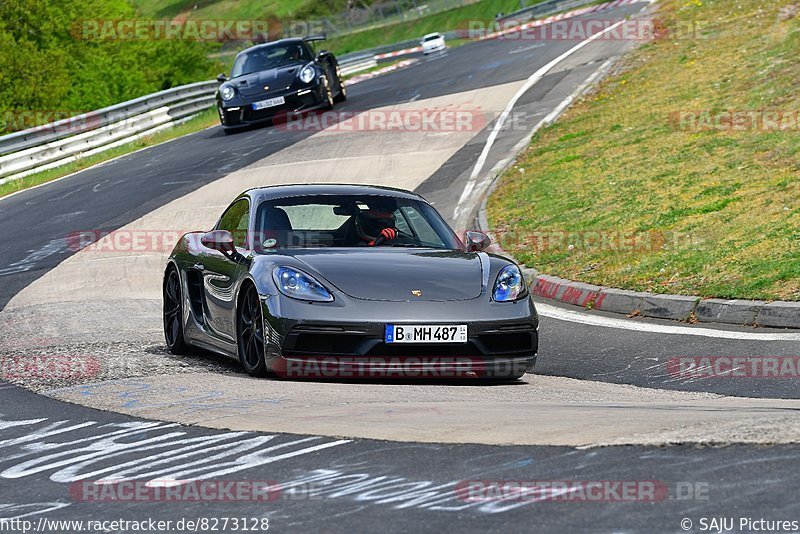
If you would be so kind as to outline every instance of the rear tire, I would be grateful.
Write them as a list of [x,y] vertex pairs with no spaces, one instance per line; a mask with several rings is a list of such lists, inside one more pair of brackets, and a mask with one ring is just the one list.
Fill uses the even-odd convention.
[[165,340],[169,351],[173,354],[178,355],[184,355],[188,353],[188,346],[185,341],[184,335],[183,312],[183,302],[180,276],[177,269],[174,266],[169,268],[165,276],[163,286],[163,313]]
[[252,377],[265,377],[268,373],[265,358],[264,333],[264,325],[260,299],[256,288],[252,284],[248,284],[241,300],[237,314],[237,348],[240,361],[246,372]]

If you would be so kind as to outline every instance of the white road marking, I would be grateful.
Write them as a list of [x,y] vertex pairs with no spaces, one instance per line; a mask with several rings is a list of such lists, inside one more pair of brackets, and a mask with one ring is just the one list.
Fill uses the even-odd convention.
[[109,179],[105,179],[94,186],[91,190],[95,193],[98,193],[102,189],[106,189],[127,181],[127,179],[123,179],[115,181],[107,187],[104,185],[109,182]]
[[545,43],[537,43],[537,44],[515,49],[508,52],[508,54],[515,54],[542,47],[545,46]]
[[37,263],[57,253],[64,253],[67,249],[67,238],[59,238],[52,240],[38,250],[31,250],[27,256],[21,260],[12,263],[7,267],[0,269],[0,277],[12,274],[29,271],[36,267]]
[[767,341],[800,341],[800,333],[759,333],[719,330],[705,328],[649,323],[626,319],[621,319],[598,315],[587,312],[569,310],[543,303],[537,303],[536,307],[540,316],[558,320],[595,326],[660,334],[685,335],[738,340]]
[[[246,432],[226,432],[205,436],[190,437],[175,424],[141,421],[103,425],[93,421],[73,424],[68,420],[53,422],[43,427],[34,427],[28,433],[0,441],[0,463],[15,462],[0,472],[0,479],[15,480],[50,471],[50,481],[65,483],[94,479],[108,484],[122,480],[142,480],[153,486],[171,486],[180,481],[208,480],[325,449],[350,443],[348,439],[332,440],[318,436],[295,439],[286,435],[256,435]],[[0,428],[6,429],[18,426],[36,425],[48,419],[21,421],[0,420]],[[69,434],[77,430],[82,433],[68,435],[71,441],[54,443],[46,438],[54,435]],[[306,446],[313,441],[319,441],[316,445]]]
[[525,83],[510,100],[496,122],[474,167],[469,179],[458,201],[454,214],[454,219],[458,220],[477,185],[478,178],[485,164],[491,149],[498,135],[517,102],[527,91],[542,79],[545,75],[562,61],[581,49],[624,23],[627,19],[623,19],[611,26],[593,35],[570,49],[539,69],[530,76]]

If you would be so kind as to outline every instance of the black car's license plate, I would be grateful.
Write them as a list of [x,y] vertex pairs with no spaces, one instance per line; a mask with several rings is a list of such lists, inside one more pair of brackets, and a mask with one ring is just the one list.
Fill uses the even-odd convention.
[[387,324],[385,330],[385,343],[467,343],[467,325],[397,325]]
[[253,110],[259,110],[267,108],[281,105],[285,103],[285,98],[282,96],[278,97],[272,98],[269,99],[252,103]]

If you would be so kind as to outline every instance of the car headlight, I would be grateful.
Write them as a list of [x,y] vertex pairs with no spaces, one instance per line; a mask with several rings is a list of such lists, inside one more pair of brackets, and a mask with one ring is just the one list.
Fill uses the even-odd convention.
[[499,302],[504,302],[513,301],[525,296],[527,290],[525,284],[524,278],[519,268],[515,265],[509,265],[501,269],[495,283],[492,295],[493,300]]
[[316,74],[315,70],[311,65],[307,65],[300,71],[299,76],[300,80],[304,83],[308,83],[312,81]]
[[233,87],[229,85],[222,85],[220,88],[220,94],[222,99],[226,101],[231,99],[235,96],[235,91]]
[[334,299],[330,291],[311,276],[301,271],[291,267],[280,266],[273,269],[273,278],[280,292],[286,296],[300,300],[322,302],[332,302]]

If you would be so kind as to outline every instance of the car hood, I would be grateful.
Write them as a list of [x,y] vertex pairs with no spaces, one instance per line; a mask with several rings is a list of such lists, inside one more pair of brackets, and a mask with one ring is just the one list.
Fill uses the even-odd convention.
[[[484,270],[488,271],[488,259],[485,254],[435,250],[370,249],[362,251],[325,252],[315,253],[308,251],[293,255],[296,259],[307,265],[344,293],[356,299],[386,301],[448,301],[474,299],[480,296],[483,288]],[[419,297],[412,292],[420,291]]]
[[[298,70],[302,67],[302,63],[296,63],[245,75],[235,78],[232,82],[234,86],[241,95],[246,96],[253,96],[264,95],[276,91],[282,91],[288,89],[293,83],[296,77]],[[270,87],[266,91],[265,87]]]

